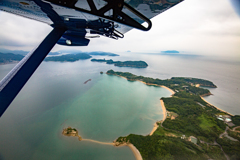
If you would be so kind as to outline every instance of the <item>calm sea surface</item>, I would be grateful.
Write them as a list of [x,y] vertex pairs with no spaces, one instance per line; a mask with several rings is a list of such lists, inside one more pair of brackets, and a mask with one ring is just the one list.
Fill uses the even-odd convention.
[[[61,135],[62,129],[69,126],[77,128],[80,134],[83,138],[96,140],[104,142],[111,142],[120,136],[124,136],[132,133],[145,135],[149,134],[152,129],[154,122],[162,119],[162,112],[159,99],[162,97],[168,97],[172,94],[167,90],[159,87],[147,86],[139,82],[130,82],[122,78],[98,73],[101,71],[105,72],[110,69],[117,71],[129,72],[140,75],[163,79],[179,76],[201,78],[209,80],[215,83],[219,88],[209,89],[214,95],[205,98],[206,100],[220,108],[234,114],[240,114],[240,63],[236,61],[218,60],[213,60],[203,57],[150,55],[128,53],[130,54],[122,54],[118,57],[103,57],[107,59],[120,60],[145,60],[150,66],[145,69],[124,68],[116,67],[102,63],[94,63],[89,60],[82,60],[75,62],[43,62],[41,65],[16,98],[11,105],[0,119],[0,159],[90,159],[110,160],[114,159],[121,160],[135,160],[134,155],[128,147],[115,147],[107,145],[102,145],[85,141],[79,142],[76,137],[65,137]],[[9,64],[7,65],[0,65],[0,80],[16,65],[14,64]],[[87,79],[92,79],[87,84],[83,84]],[[95,55],[94,58],[104,58]]]

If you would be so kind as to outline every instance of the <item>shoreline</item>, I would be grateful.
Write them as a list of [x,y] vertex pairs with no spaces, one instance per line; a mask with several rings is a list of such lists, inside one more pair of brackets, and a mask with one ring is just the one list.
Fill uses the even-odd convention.
[[[165,85],[160,85],[149,83],[144,82],[140,80],[135,80],[138,81],[144,84],[148,85],[152,85],[164,88],[171,92],[173,94],[169,97],[172,97],[175,93],[173,90],[168,87],[164,86]],[[117,76],[123,78],[127,80],[129,80],[127,78],[122,76],[116,75],[114,76]]]
[[[133,144],[129,143],[123,143],[119,145],[118,145],[116,141],[112,142],[103,142],[95,140],[89,139],[83,139],[79,134],[78,136],[78,131],[76,129],[72,129],[74,130],[73,132],[75,133],[70,133],[70,134],[65,132],[66,130],[67,129],[63,129],[62,135],[69,137],[77,137],[79,141],[86,141],[99,144],[104,145],[110,145],[116,147],[126,146],[130,148],[133,153],[135,158],[137,159],[135,160],[143,160],[141,155],[139,151]],[[67,127],[70,128],[72,127]]]
[[149,135],[152,136],[155,131],[156,131],[159,126],[157,123],[159,122],[163,123],[165,120],[167,116],[167,113],[166,108],[164,104],[163,100],[160,99],[160,102],[162,107],[163,115],[163,119],[160,121],[155,122],[154,125],[153,129],[152,130]]
[[234,116],[234,115],[226,111],[224,111],[224,110],[217,107],[213,105],[207,101],[205,100],[203,96],[200,96],[202,100],[209,104],[218,110],[225,113],[230,115],[233,116]]

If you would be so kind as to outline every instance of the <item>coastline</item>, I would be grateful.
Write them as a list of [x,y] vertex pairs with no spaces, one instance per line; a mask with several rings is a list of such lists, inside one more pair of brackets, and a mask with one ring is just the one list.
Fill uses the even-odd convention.
[[153,129],[152,130],[149,135],[152,136],[155,131],[156,131],[159,126],[157,123],[159,122],[163,123],[166,118],[167,114],[166,108],[164,104],[163,100],[160,99],[160,102],[162,107],[163,115],[163,119],[160,121],[155,122],[154,125]]
[[172,97],[175,93],[173,90],[165,86],[161,85],[160,87],[162,87],[170,91],[172,94],[170,97]]
[[[175,94],[175,92],[173,90],[168,87],[164,86],[165,85],[160,85],[149,83],[144,82],[140,80],[135,80],[138,81],[147,85],[152,85],[164,88],[171,92],[173,94],[169,97],[173,97],[171,96]],[[123,78],[127,80],[129,80],[127,78],[122,76],[116,75],[114,75],[122,78]]]
[[143,160],[141,155],[138,149],[132,144],[127,144],[127,145],[132,151],[136,159],[137,160]]
[[[160,99],[160,102],[162,107],[163,115],[163,119],[160,121],[155,122],[154,125],[153,129],[152,130],[149,134],[151,137],[153,134],[157,129],[159,127],[157,123],[159,122],[163,123],[166,118],[167,114],[165,106],[163,100]],[[168,87],[167,87],[163,85],[159,85],[148,83],[138,80],[135,81],[138,81],[146,85],[152,85],[164,88],[171,92],[173,94],[169,97],[172,97],[175,93],[173,90]],[[129,80],[125,77],[117,75],[118,76],[127,80]],[[137,151],[139,152],[138,149]]]
[[203,96],[200,96],[202,100],[214,107],[218,110],[225,113],[230,115],[233,116],[234,116],[234,115],[230,113],[219,108],[213,105],[207,101],[205,100]]
[[[95,140],[89,139],[84,139],[79,135],[77,130],[74,128],[68,127],[67,129],[63,129],[62,135],[70,137],[72,136],[73,137],[78,137],[78,140],[81,141],[89,141],[87,142],[97,143],[103,145],[110,145],[115,147],[128,146],[130,148],[134,155],[136,159],[137,160],[143,160],[141,155],[137,148],[134,145],[130,143],[124,143],[120,144],[115,141],[113,142],[103,142]],[[67,131],[71,130],[70,133]]]

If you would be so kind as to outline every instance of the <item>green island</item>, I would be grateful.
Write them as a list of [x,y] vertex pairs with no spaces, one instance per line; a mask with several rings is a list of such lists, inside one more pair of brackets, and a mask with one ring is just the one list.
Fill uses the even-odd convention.
[[74,128],[69,127],[64,129],[63,128],[62,134],[65,136],[69,136],[78,137],[78,140],[81,141],[82,139],[82,138],[78,133],[78,131]]
[[215,107],[203,100],[201,96],[211,95],[210,90],[201,88],[198,86],[218,87],[208,80],[194,78],[174,77],[170,79],[163,80],[140,76],[137,76],[128,72],[116,72],[110,69],[106,74],[123,77],[130,81],[140,81],[148,85],[161,86],[165,86],[176,92],[170,98],[160,98],[167,111],[164,115],[167,118],[155,123],[158,126],[154,133],[146,136],[133,134],[123,137],[117,138],[116,143],[121,144],[133,144],[139,151],[144,160],[153,160],[157,159],[172,160],[178,160],[193,159],[200,160],[205,159],[234,160],[240,159],[240,126],[238,126],[240,121],[240,116],[234,116]]
[[108,60],[102,59],[91,59],[92,62],[106,62],[106,64],[114,64],[114,66],[125,67],[141,68],[145,68],[149,65],[145,62],[143,61],[122,61],[124,62],[120,61],[113,61],[112,59]]
[[47,57],[46,56],[45,61],[50,61],[65,62],[73,62],[77,61],[81,59],[89,59],[93,56],[88,55],[90,54],[83,53],[80,53],[76,54],[70,54],[59,56]]
[[19,54],[5,53],[0,53],[0,64],[5,64],[15,62],[17,62],[23,59],[25,57]]
[[112,70],[110,70],[106,72],[109,75],[114,75],[124,77],[128,79],[130,81],[141,81],[147,84],[148,85],[162,85],[167,87],[171,89],[176,92],[180,92],[184,91],[191,94],[204,96],[209,95],[211,95],[211,92],[207,89],[201,88],[197,86],[210,87],[217,88],[215,87],[218,87],[211,82],[210,81],[201,79],[184,77],[173,77],[170,79],[163,80],[151,78],[149,77],[137,76],[131,73],[127,72],[115,72]]

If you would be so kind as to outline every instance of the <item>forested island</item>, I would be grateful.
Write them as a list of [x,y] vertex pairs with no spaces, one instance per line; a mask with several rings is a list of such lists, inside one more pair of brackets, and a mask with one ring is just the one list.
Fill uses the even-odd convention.
[[140,152],[144,160],[162,159],[167,160],[179,160],[192,159],[200,160],[205,159],[232,160],[236,160],[240,158],[240,127],[236,127],[240,124],[240,116],[233,116],[220,110],[204,101],[201,97],[201,95],[207,95],[212,93],[207,89],[199,88],[199,86],[218,87],[208,80],[194,78],[174,77],[170,79],[163,80],[134,75],[128,72],[116,72],[110,69],[106,74],[120,76],[126,78],[130,81],[141,81],[148,85],[161,86],[163,85],[168,87],[175,91],[175,94],[168,98],[161,98],[167,111],[166,120],[157,122],[158,127],[156,131],[151,135],[146,136],[131,134],[125,137],[120,137],[115,141],[119,144],[125,144],[123,143],[133,144]]
[[141,68],[145,68],[149,65],[145,62],[143,61],[123,61],[125,62],[119,61],[113,61],[112,59],[108,60],[102,59],[91,59],[92,62],[106,62],[106,64],[114,64],[114,66],[125,67]]
[[69,127],[64,129],[63,128],[62,134],[65,136],[69,136],[78,137],[78,140],[81,141],[82,139],[82,138],[78,133],[78,131],[74,128]]
[[84,53],[81,53],[77,54],[70,54],[59,56],[47,57],[46,56],[45,61],[50,61],[65,62],[74,62],[79,60],[81,59],[85,60],[83,59],[91,59],[89,58],[93,57],[88,54]]
[[5,64],[15,62],[17,62],[23,59],[25,57],[23,56],[18,54],[6,53],[0,53],[0,64]]
[[[120,56],[118,55],[113,53],[107,52],[85,52],[87,53],[79,52],[75,51],[74,53],[58,56],[58,55],[62,53],[58,52],[51,52],[47,55],[56,55],[51,57],[47,57],[43,60],[45,61],[49,61],[64,62],[74,62],[80,60],[89,59],[93,57],[90,55],[97,56]],[[28,52],[19,50],[20,51],[12,51],[13,53],[1,53],[0,51],[0,64],[6,64],[14,62],[18,62],[21,61]],[[16,52],[21,54],[13,54]],[[8,51],[7,49],[6,51]],[[8,50],[10,51],[12,50]],[[64,52],[63,50],[62,52]],[[69,52],[71,52],[70,50]]]

